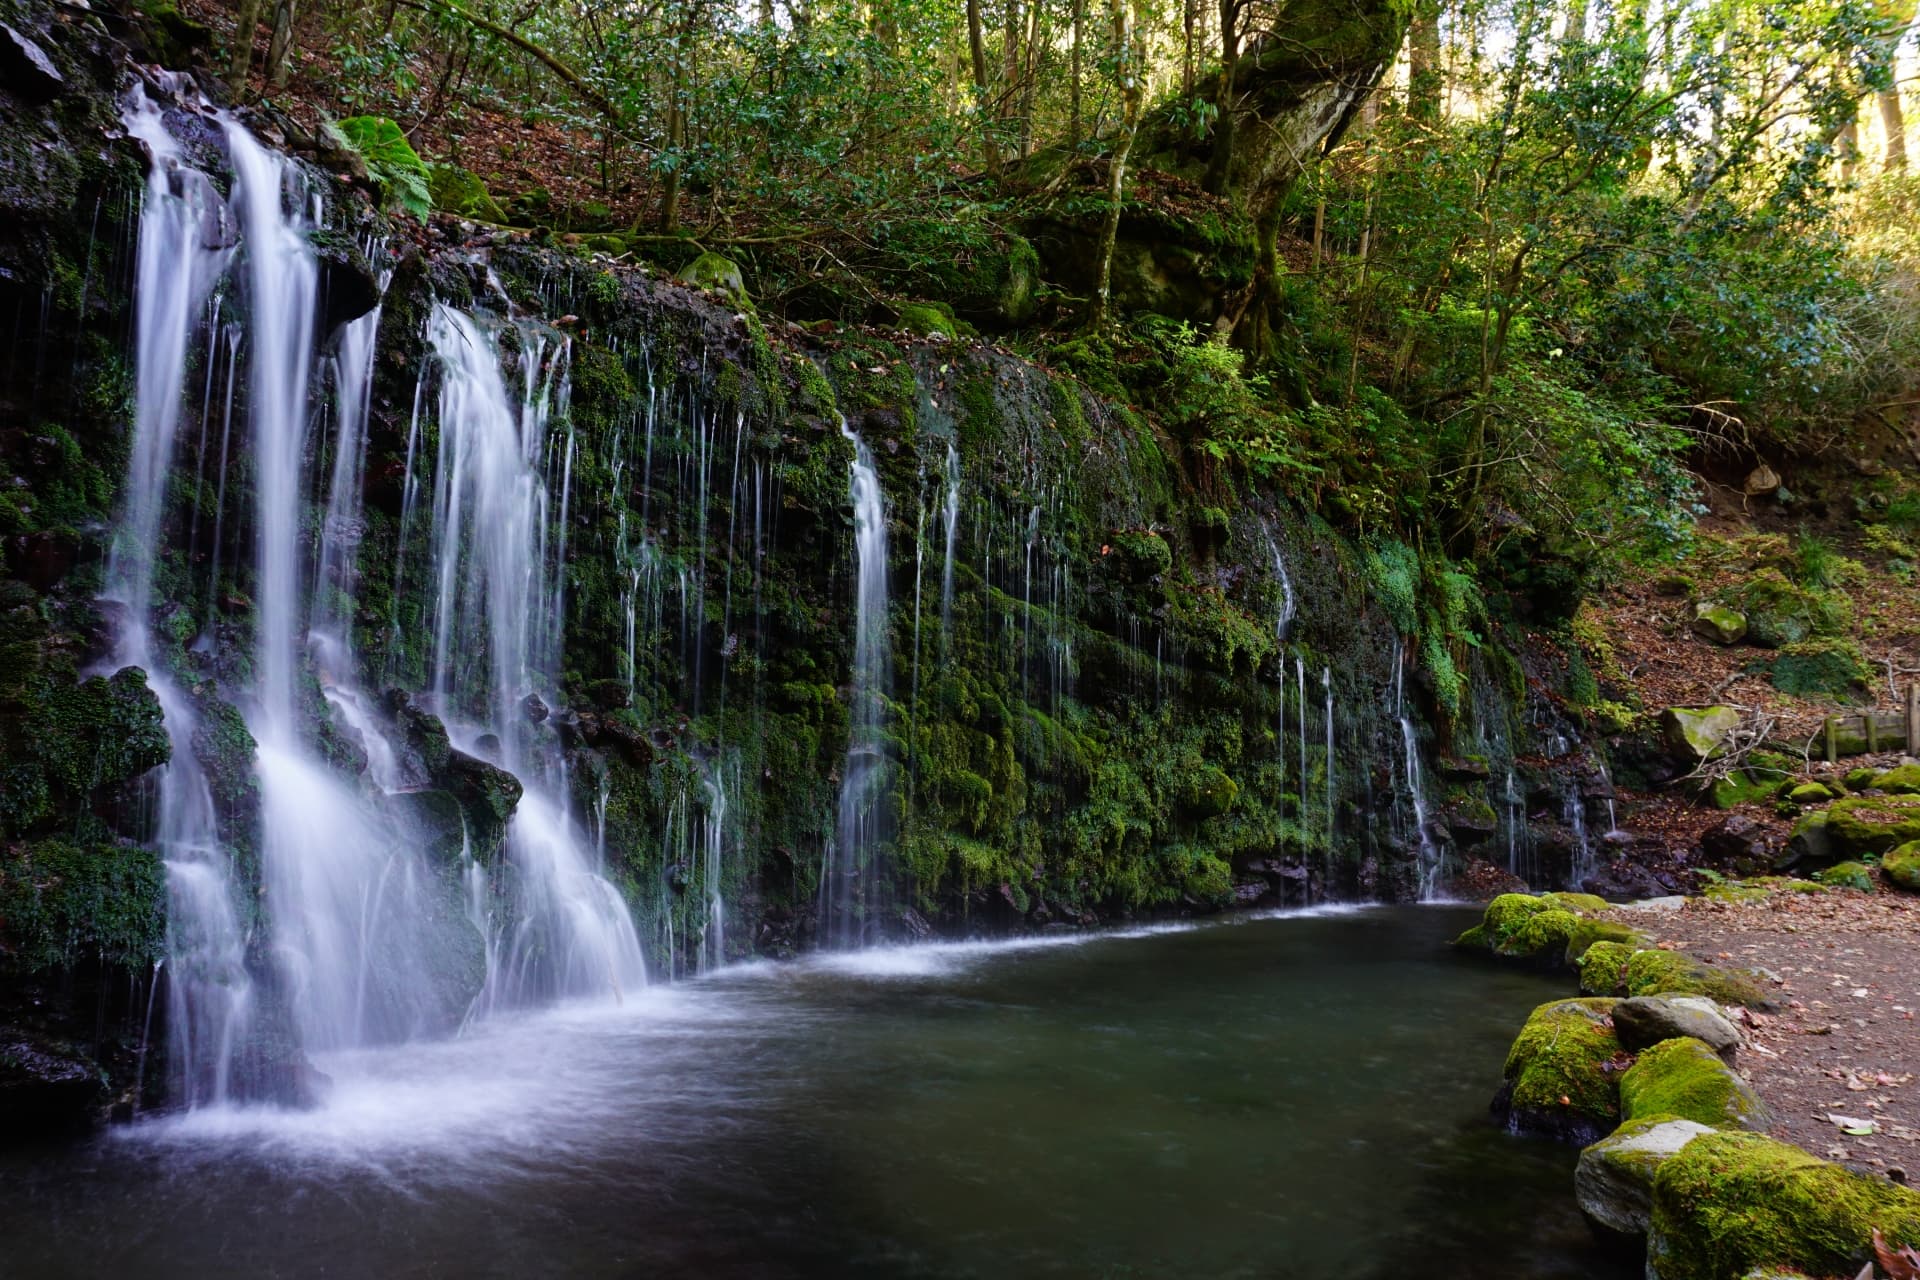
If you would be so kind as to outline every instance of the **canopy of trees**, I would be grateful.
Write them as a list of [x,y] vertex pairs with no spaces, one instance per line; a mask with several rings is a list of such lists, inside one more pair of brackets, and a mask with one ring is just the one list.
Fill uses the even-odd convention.
[[[761,305],[800,319],[887,323],[914,301],[938,302],[1174,425],[1205,484],[1285,483],[1340,519],[1440,539],[1455,555],[1663,555],[1686,537],[1696,462],[1713,451],[1814,449],[1905,389],[1914,363],[1914,187],[1906,172],[1900,52],[1914,0],[958,0],[389,0],[374,6],[240,0],[231,79],[244,92],[299,96],[333,114],[391,116],[428,159],[474,171],[512,219],[612,237],[611,247],[671,266],[705,249],[740,260]],[[1033,306],[968,309],[960,294],[1016,261],[1029,239],[1039,248]]]

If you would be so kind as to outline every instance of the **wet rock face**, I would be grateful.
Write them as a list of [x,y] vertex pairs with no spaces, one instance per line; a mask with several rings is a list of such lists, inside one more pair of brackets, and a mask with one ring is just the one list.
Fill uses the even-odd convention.
[[102,1120],[109,1095],[102,1072],[87,1054],[69,1043],[21,1030],[0,1027],[0,1133],[12,1138],[80,1132]]
[[40,45],[9,24],[0,23],[0,76],[28,101],[41,104],[53,101],[66,89],[66,80]]

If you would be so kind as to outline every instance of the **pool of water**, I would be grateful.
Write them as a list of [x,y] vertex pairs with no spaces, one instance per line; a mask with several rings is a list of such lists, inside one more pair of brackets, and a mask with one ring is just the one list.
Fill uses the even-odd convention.
[[0,1274],[8,1276],[176,1276],[1227,1277],[1624,1280],[1633,1273],[1596,1252],[1571,1200],[1572,1149],[1504,1135],[1486,1116],[1506,1047],[1530,1006],[1564,993],[1564,983],[1473,963],[1443,946],[1474,914],[1429,906],[1251,918],[1198,927],[862,953],[732,969],[695,983],[651,989],[617,1009],[565,1009],[493,1025],[458,1040],[331,1057],[320,1063],[335,1085],[318,1111],[211,1110],[120,1128],[91,1143],[0,1155]]

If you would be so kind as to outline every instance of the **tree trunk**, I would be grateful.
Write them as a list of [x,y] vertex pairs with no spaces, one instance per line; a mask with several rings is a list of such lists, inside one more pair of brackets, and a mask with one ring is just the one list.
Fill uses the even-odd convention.
[[661,196],[660,227],[665,234],[676,233],[679,223],[682,179],[685,157],[682,153],[686,140],[686,85],[688,70],[688,44],[693,26],[693,15],[689,11],[673,39],[670,66],[670,86],[667,105],[667,150],[672,153],[673,163],[666,176]]
[[1094,294],[1087,327],[1095,332],[1104,329],[1110,320],[1112,263],[1121,216],[1127,164],[1139,131],[1144,88],[1142,59],[1133,45],[1133,34],[1126,0],[1109,0],[1123,107],[1123,127],[1121,137],[1109,164],[1108,209],[1098,250],[1098,264]]
[[297,16],[297,0],[275,0],[274,19],[267,66],[267,78],[274,89],[284,88],[288,76],[293,29]]
[[988,108],[988,76],[981,9],[981,0],[966,0],[966,12],[973,81],[982,128],[982,137],[988,171],[998,171],[1000,163],[992,115]]
[[246,93],[251,65],[254,39],[260,20],[264,0],[240,0],[235,33],[227,77],[228,92],[236,100],[242,98]]
[[1239,47],[1239,0],[1220,0],[1219,5],[1222,64],[1219,80],[1219,91],[1216,101],[1217,114],[1214,124],[1213,146],[1202,185],[1209,194],[1224,195],[1228,187],[1234,147],[1235,117],[1234,93]]
[[[1003,31],[1001,80],[998,97],[1001,121],[1004,127],[1012,128],[1018,113],[1020,74],[1020,51],[1022,14],[1020,0],[1007,0]],[[1017,149],[1017,133],[1013,146]]]
[[[1082,116],[1083,36],[1086,0],[1072,0],[1070,110],[1068,143],[1070,152],[1077,152],[1081,141],[1083,124]],[[978,0],[970,0],[971,5]]]
[[1411,119],[1425,123],[1434,123],[1440,119],[1442,82],[1441,58],[1440,15],[1438,0],[1430,0],[1416,7],[1409,30],[1409,85],[1408,109]]
[[1891,173],[1904,172],[1907,166],[1903,109],[1898,88],[1878,93],[1879,105],[1886,137],[1885,171]]

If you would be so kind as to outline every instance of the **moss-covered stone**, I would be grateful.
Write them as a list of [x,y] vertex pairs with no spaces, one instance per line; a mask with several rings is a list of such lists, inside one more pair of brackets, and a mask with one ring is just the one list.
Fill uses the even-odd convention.
[[1600,913],[1610,910],[1611,906],[1605,899],[1593,894],[1561,891],[1541,895],[1543,900],[1565,910],[1576,913]]
[[1574,1175],[1576,1195],[1584,1217],[1603,1238],[1637,1239],[1645,1236],[1651,1224],[1653,1183],[1659,1167],[1693,1139],[1716,1131],[1707,1125],[1673,1116],[1652,1116],[1627,1121],[1607,1137],[1583,1150]]
[[1835,592],[1817,591],[1797,586],[1776,568],[1762,569],[1735,591],[1730,603],[1744,611],[1748,622],[1748,642],[1762,647],[1776,649],[1806,641],[1816,635],[1841,635],[1851,623],[1851,608],[1845,596]]
[[508,216],[478,176],[459,166],[447,163],[440,163],[429,166],[429,189],[434,208],[463,217],[503,225]]
[[1822,804],[1834,798],[1834,793],[1826,786],[1818,782],[1804,782],[1791,785],[1787,790],[1785,798],[1795,804],[1804,806]]
[[49,839],[8,846],[0,851],[0,971],[41,972],[65,969],[84,959],[145,968],[160,956],[164,941],[164,871],[157,853],[139,846]]
[[1648,1256],[1648,1274],[1658,1280],[1738,1280],[1759,1267],[1792,1268],[1817,1276],[1853,1276],[1871,1256],[1871,1236],[1877,1228],[1896,1246],[1920,1246],[1920,1195],[1881,1178],[1858,1174],[1820,1160],[1796,1147],[1757,1134],[1725,1132],[1696,1137],[1660,1167],[1654,1178]]
[[1610,941],[1598,941],[1588,947],[1576,965],[1579,975],[1581,992],[1588,995],[1611,996],[1627,994],[1627,968],[1638,948],[1630,944]]
[[898,327],[921,336],[952,339],[959,336],[951,310],[942,304],[929,302],[903,303],[898,309]]
[[1708,996],[1724,1004],[1754,1006],[1766,1005],[1768,998],[1758,979],[1747,972],[1716,969],[1678,951],[1644,950],[1635,953],[1626,966],[1626,985],[1630,995],[1691,994]]
[[1920,893],[1920,839],[1902,845],[1883,856],[1880,863],[1881,871],[1888,881],[1896,887],[1911,892]]
[[1515,1131],[1544,1133],[1589,1143],[1614,1127],[1621,1113],[1617,1074],[1627,1059],[1610,1023],[1611,999],[1559,1000],[1536,1008],[1514,1042],[1505,1064],[1505,1085],[1495,1104]]
[[1867,790],[1874,785],[1874,781],[1882,771],[1870,766],[1850,769],[1844,776],[1843,782],[1847,791],[1857,793]]
[[1847,698],[1864,690],[1870,681],[1871,673],[1857,644],[1842,636],[1800,641],[1786,645],[1772,663],[1770,680],[1779,691],[1802,697]]
[[681,283],[693,288],[720,292],[730,295],[738,301],[745,302],[749,298],[741,268],[732,260],[714,252],[703,252],[679,272],[676,278]]
[[1826,810],[1825,832],[1836,855],[1842,858],[1857,858],[1869,854],[1883,854],[1911,841],[1920,840],[1920,795],[1900,796],[1857,796],[1836,802]]
[[1741,724],[1742,713],[1733,707],[1718,706],[1702,708],[1670,707],[1661,713],[1660,722],[1664,742],[1676,759],[1691,766],[1719,755],[1726,737]]
[[22,711],[0,717],[0,820],[0,835],[19,835],[68,828],[79,815],[94,808],[111,793],[168,760],[170,751],[159,700],[148,687],[143,670],[128,666],[108,677],[95,676],[77,683],[37,681]]
[[1748,1085],[1705,1043],[1690,1036],[1661,1041],[1641,1051],[1636,1063],[1619,1079],[1622,1114],[1630,1120],[1673,1115],[1717,1128],[1762,1129],[1771,1121],[1766,1109]]
[[1693,631],[1716,644],[1725,646],[1739,643],[1747,634],[1748,626],[1746,617],[1738,611],[1713,602],[1702,602],[1697,608],[1692,624]]
[[1593,946],[1603,942],[1621,945],[1636,950],[1650,945],[1651,940],[1630,926],[1617,922],[1582,917],[1567,939],[1566,954],[1568,961],[1578,964]]
[[1920,764],[1906,764],[1873,775],[1870,786],[1892,795],[1920,796]]
[[1848,888],[1871,892],[1875,886],[1870,866],[1856,861],[1847,861],[1817,872],[1815,878],[1818,882],[1833,887]]

